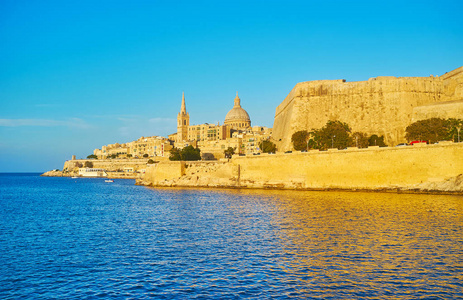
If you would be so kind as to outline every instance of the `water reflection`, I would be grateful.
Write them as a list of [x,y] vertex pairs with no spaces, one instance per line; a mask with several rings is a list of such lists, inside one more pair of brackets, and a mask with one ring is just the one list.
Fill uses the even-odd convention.
[[253,205],[249,207],[264,209],[271,218],[272,237],[276,239],[276,244],[282,252],[274,257],[274,265],[270,271],[281,274],[282,279],[298,286],[310,294],[319,294],[324,297],[338,297],[344,295],[364,296],[368,295],[406,297],[424,296],[449,297],[456,291],[461,291],[463,279],[463,234],[462,196],[413,195],[378,193],[320,192],[270,191],[248,191],[241,190],[228,193],[247,197]]
[[3,270],[0,274],[0,299],[73,299],[92,298],[214,299],[365,298],[462,298],[463,266],[463,197],[451,196],[385,194],[375,193],[269,191],[263,190],[155,189],[134,186],[132,182],[119,181],[109,185],[96,179],[80,180],[69,185],[69,178],[13,178],[0,186],[0,241],[0,260]]

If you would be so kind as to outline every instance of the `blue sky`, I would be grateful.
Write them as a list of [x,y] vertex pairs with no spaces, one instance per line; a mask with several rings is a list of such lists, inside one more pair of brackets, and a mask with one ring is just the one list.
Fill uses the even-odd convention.
[[143,136],[159,135],[165,136],[176,131],[176,118],[184,90],[191,124],[223,122],[238,90],[242,105],[249,113],[253,124],[272,127],[275,109],[297,82],[324,79],[345,79],[349,81],[359,81],[378,76],[419,76],[440,75],[463,65],[463,1],[249,1],[41,1],[1,0],[0,5],[0,172],[40,172],[62,167],[64,162],[74,154],[83,158],[105,144],[131,141]]

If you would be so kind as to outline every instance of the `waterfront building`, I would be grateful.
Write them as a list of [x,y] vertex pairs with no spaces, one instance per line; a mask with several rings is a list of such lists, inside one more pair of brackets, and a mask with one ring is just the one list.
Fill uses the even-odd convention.
[[157,136],[150,137],[142,137],[135,141],[128,143],[128,152],[132,157],[139,158],[144,157],[147,153],[148,157],[161,157],[168,156],[169,152],[172,148],[171,142],[167,139],[163,137]]
[[121,144],[117,143],[113,144],[104,145],[101,149],[94,149],[93,154],[97,156],[98,159],[104,159],[108,157],[113,155],[116,156],[126,157],[128,152],[127,145],[128,144]]
[[120,143],[106,145],[99,149],[95,149],[93,153],[99,159],[105,159],[109,157],[128,158],[126,157],[140,158],[144,157],[148,154],[148,157],[164,157],[169,155],[169,151],[173,148],[169,139],[163,137],[157,136],[152,136],[150,137],[142,137],[134,141],[128,143],[122,144],[118,144]]

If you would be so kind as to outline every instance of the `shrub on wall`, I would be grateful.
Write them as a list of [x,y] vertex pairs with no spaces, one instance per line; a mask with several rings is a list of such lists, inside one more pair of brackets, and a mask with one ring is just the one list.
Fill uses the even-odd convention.
[[181,159],[180,149],[173,147],[170,151],[169,160],[174,161],[180,161]]
[[201,160],[200,148],[194,148],[194,147],[190,145],[191,146],[184,147],[181,152],[181,156],[182,160],[187,161],[194,161]]
[[461,119],[460,119],[451,118],[446,120],[447,134],[446,140],[447,139],[452,140],[456,142],[462,141],[462,133],[461,129],[463,128],[463,120]]
[[368,146],[378,146],[383,147],[387,146],[384,141],[384,136],[379,136],[375,134],[372,134],[368,139]]
[[303,130],[302,131],[298,131],[293,134],[291,140],[293,144],[294,150],[299,151],[303,150],[307,148],[307,140],[309,136],[309,134],[307,131]]
[[194,161],[201,160],[200,148],[194,148],[192,145],[185,147],[182,149],[174,148],[170,150],[170,153],[169,160],[174,161]]
[[228,147],[225,151],[224,149],[224,154],[225,158],[231,158],[232,156],[235,152],[234,153],[234,148],[230,147]]
[[406,129],[406,138],[409,142],[416,140],[426,141],[429,143],[433,143],[437,142],[441,140],[452,140],[457,141],[458,137],[458,130],[461,130],[463,124],[463,120],[459,119],[449,118],[451,119],[435,118],[428,119],[422,120],[412,123]]
[[272,142],[268,140],[265,140],[261,142],[259,146],[263,153],[275,153],[276,151],[276,145]]
[[343,149],[352,145],[353,140],[350,134],[351,130],[348,124],[340,121],[328,121],[325,126],[320,129],[313,129],[310,133],[312,141],[309,141],[309,147],[313,147],[314,149],[318,149],[325,150],[330,148],[334,148]]
[[361,148],[367,148],[369,145],[369,139],[366,133],[360,132],[356,132],[352,134],[352,142],[351,146]]

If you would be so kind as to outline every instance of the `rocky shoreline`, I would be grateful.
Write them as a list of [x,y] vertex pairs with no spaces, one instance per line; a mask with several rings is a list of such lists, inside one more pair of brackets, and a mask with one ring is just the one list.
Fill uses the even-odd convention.
[[250,185],[229,185],[209,183],[210,184],[189,184],[184,181],[181,183],[174,181],[166,181],[163,183],[154,184],[144,181],[141,178],[137,179],[135,184],[155,188],[176,188],[199,189],[241,189],[264,190],[282,190],[305,191],[324,191],[331,192],[335,191],[350,192],[388,193],[407,194],[423,194],[446,195],[463,195],[463,174],[445,181],[437,183],[438,182],[425,183],[408,187],[396,187],[374,188],[340,188],[336,187],[314,188],[284,187],[280,185],[266,185],[260,186]]
[[[109,175],[108,176],[102,177],[96,177],[98,178],[119,179],[136,179],[140,177],[142,175],[139,173],[133,173],[117,172],[107,171],[105,172]],[[76,172],[65,172],[58,170],[54,170],[43,173],[39,176],[48,177],[69,177],[90,178],[96,178],[94,177],[85,177],[81,176]]]
[[[233,189],[278,190],[313,191],[332,191],[355,192],[390,193],[417,194],[432,194],[455,195],[463,195],[463,174],[440,182],[428,182],[412,186],[405,187],[396,187],[374,188],[370,189],[364,188],[340,188],[336,187],[310,188],[294,187],[296,186],[286,187],[276,184],[268,184],[260,186],[245,183],[239,184],[235,181],[225,185],[224,182],[214,182],[208,181],[199,183],[185,180],[167,180],[161,183],[154,184],[143,180],[142,174],[114,174],[119,172],[108,172],[108,176],[98,178],[119,179],[136,179],[136,185],[158,188],[178,188],[201,189]],[[65,172],[53,170],[41,174],[41,176],[48,177],[69,177],[92,178],[90,177],[83,177],[74,172]]]

